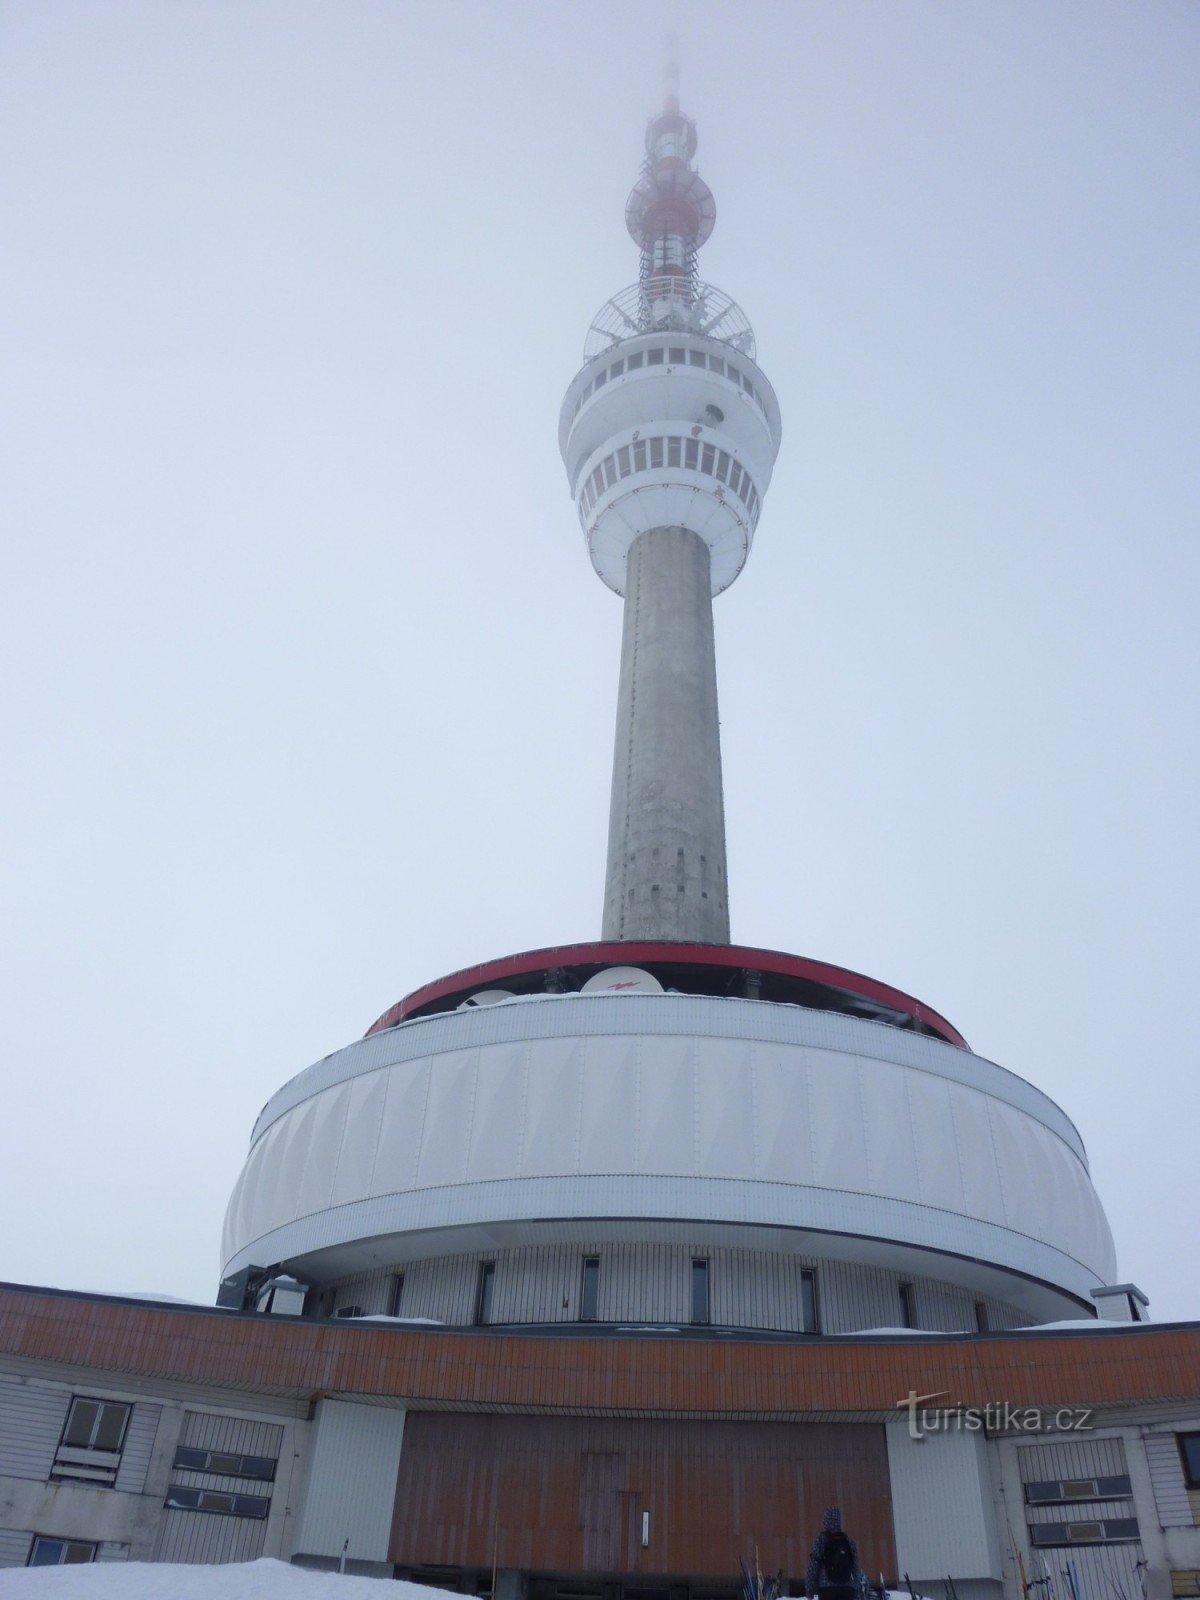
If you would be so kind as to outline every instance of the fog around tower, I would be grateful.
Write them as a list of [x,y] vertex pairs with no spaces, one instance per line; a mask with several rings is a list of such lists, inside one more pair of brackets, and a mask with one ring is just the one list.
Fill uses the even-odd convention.
[[1147,1291],[1155,1320],[1200,1315],[1191,1186],[1198,1101],[1188,1016],[1196,936],[1197,173],[1194,131],[1200,16],[1190,5],[631,5],[86,6],[51,2],[0,17],[0,197],[8,223],[0,520],[6,535],[2,934],[8,1113],[0,1122],[0,1279],[213,1299],[221,1216],[257,1110],[283,1079],[355,1036],[405,991],[469,962],[599,934],[621,610],[592,573],[557,455],[556,412],[596,307],[638,271],[622,213],[661,88],[661,36],[680,32],[681,93],[719,209],[703,272],[745,306],[784,413],[783,445],[747,572],[715,605],[733,939],[831,960],[904,988],[949,1017],[976,1050],[1044,1088],[1079,1125],[1116,1238],[1121,1275]]

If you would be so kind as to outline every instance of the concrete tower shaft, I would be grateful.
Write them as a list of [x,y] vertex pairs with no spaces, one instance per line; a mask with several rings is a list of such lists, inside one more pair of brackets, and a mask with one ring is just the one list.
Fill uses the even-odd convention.
[[728,943],[730,938],[709,551],[702,538],[685,527],[665,527],[640,534],[629,552],[610,818],[608,858],[602,937],[606,940],[649,938]]

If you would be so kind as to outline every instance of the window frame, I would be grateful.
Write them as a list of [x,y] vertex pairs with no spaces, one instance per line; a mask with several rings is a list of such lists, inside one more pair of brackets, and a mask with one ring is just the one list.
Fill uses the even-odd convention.
[[[710,1261],[709,1257],[691,1257],[690,1296],[690,1326],[711,1326],[711,1282]],[[697,1290],[702,1284],[702,1305]]]
[[[1200,1490],[1200,1431],[1189,1431],[1175,1434],[1175,1436],[1186,1487],[1190,1490]],[[1195,1453],[1194,1464],[1190,1462],[1188,1450],[1190,1444]]]
[[[103,1454],[120,1455],[126,1438],[133,1407],[131,1402],[115,1401],[88,1395],[72,1395],[58,1445],[58,1450],[67,1449],[94,1451]],[[77,1443],[67,1439],[76,1410],[79,1405],[94,1405],[99,1408],[87,1443]],[[106,1410],[111,1408],[124,1410],[118,1442],[113,1446],[96,1444],[95,1437]]]
[[808,1334],[819,1334],[820,1328],[819,1306],[817,1294],[817,1272],[815,1268],[800,1268],[800,1292],[801,1332]]
[[[96,1561],[99,1543],[92,1541],[60,1538],[33,1533],[29,1553],[25,1563],[25,1567],[77,1564],[91,1564]],[[51,1547],[56,1545],[61,1552],[55,1561],[35,1560],[39,1547]],[[73,1561],[67,1559],[67,1551],[73,1548],[85,1549],[90,1553],[86,1556]]]
[[579,1321],[584,1322],[598,1322],[600,1266],[600,1258],[597,1254],[582,1257],[580,1288]]
[[494,1293],[496,1264],[494,1259],[480,1261],[478,1266],[472,1322],[473,1326],[482,1327],[490,1325]]

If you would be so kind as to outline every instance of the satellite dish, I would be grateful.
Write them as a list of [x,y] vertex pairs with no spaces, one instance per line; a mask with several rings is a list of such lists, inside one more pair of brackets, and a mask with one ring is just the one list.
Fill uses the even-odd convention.
[[602,970],[586,981],[582,987],[581,993],[647,993],[660,994],[664,992],[661,983],[648,971],[635,967],[621,966]]
[[511,991],[500,989],[490,989],[476,992],[458,1006],[456,1010],[470,1009],[492,1005],[514,997]]

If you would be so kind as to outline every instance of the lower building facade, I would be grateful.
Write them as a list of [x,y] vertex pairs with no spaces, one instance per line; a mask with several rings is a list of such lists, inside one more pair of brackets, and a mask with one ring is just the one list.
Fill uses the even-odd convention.
[[740,1591],[742,1561],[802,1594],[808,1551],[826,1505],[839,1505],[870,1580],[970,1600],[1158,1600],[1200,1594],[1200,1325],[1106,1322],[1053,1329],[849,1334],[734,1333],[714,1328],[462,1328],[187,1307],[11,1286],[0,1289],[0,1566],[121,1560],[217,1563],[272,1556],[307,1566],[332,1567],[520,1600],[721,1600]]

